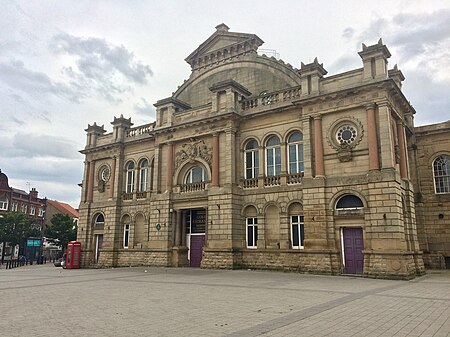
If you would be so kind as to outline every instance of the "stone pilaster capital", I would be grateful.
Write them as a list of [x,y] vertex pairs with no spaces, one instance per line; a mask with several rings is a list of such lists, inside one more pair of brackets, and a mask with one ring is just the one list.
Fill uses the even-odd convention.
[[310,116],[315,120],[320,120],[322,119],[322,115],[320,114],[314,114]]
[[375,110],[376,106],[376,104],[374,103],[368,103],[364,105],[364,106],[367,112],[368,109],[369,110]]

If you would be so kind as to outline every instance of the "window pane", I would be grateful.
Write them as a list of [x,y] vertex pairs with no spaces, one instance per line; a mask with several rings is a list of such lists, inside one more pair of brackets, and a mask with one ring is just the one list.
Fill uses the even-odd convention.
[[294,132],[289,138],[289,142],[288,140],[289,143],[302,141],[303,139],[302,133],[301,133],[297,131],[298,132]]
[[247,244],[249,247],[254,246],[253,241],[253,226],[248,226],[247,229]]
[[299,171],[302,172],[304,171],[304,167],[303,152],[303,144],[298,144],[298,155],[299,167]]
[[127,224],[124,227],[124,246],[125,248],[128,247],[129,243],[129,226],[131,225]]
[[200,167],[196,167],[192,169],[192,182],[199,182],[203,181],[203,169]]
[[246,150],[251,149],[257,149],[258,147],[258,142],[257,144],[256,140],[253,139],[248,141],[245,147]]
[[281,149],[282,148],[279,147],[275,148],[275,166],[276,164],[275,171],[275,175],[280,175],[281,173]]
[[303,248],[304,244],[304,225],[302,222],[300,225],[300,246],[302,246]]
[[258,226],[256,225],[254,225],[254,244],[255,248],[257,246],[258,236]]
[[277,136],[273,136],[269,138],[267,142],[267,146],[272,146],[281,144],[280,143],[280,141],[278,137]]
[[346,195],[342,197],[341,197],[337,203],[336,205],[336,209],[353,209],[362,208],[364,207],[362,202],[360,198],[354,195]]
[[292,246],[294,247],[298,247],[299,245],[299,225],[297,224],[292,224]]

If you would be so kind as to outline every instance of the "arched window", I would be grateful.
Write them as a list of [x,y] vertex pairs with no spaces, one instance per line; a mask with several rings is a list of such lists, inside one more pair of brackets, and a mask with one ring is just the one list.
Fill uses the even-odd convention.
[[95,217],[94,222],[94,226],[96,227],[100,227],[104,226],[104,222],[105,222],[103,214],[100,213]]
[[350,195],[345,195],[340,198],[336,204],[336,209],[339,210],[339,209],[344,210],[352,210],[361,209],[364,207],[363,203],[360,198],[354,195],[348,194]]
[[450,193],[450,155],[439,155],[433,162],[433,172],[435,188],[435,193],[437,194]]
[[130,193],[134,192],[134,188],[135,170],[135,166],[133,162],[131,161],[127,163],[126,168],[126,193]]
[[8,208],[8,198],[5,196],[1,197],[0,198],[0,210],[6,210],[7,212]]
[[304,171],[303,148],[303,136],[301,132],[297,131],[289,135],[288,142],[288,148],[289,174],[293,174],[300,173]]
[[129,247],[130,231],[130,224],[126,223],[128,224],[124,224],[124,228],[123,243],[123,248],[127,248]]
[[266,172],[267,176],[277,176],[281,174],[281,147],[279,138],[276,136],[271,136],[266,143]]
[[194,183],[203,182],[207,180],[207,175],[204,169],[200,166],[195,166],[188,170],[188,171],[185,176],[184,183],[187,184]]
[[148,161],[147,159],[143,159],[140,163],[139,168],[139,192],[143,192],[147,191],[148,187],[148,167],[149,169]]
[[304,249],[304,237],[305,239],[304,230],[304,220],[303,209],[302,205],[298,203],[293,203],[289,208],[290,227],[291,245],[292,249]]
[[259,158],[258,147],[259,149],[258,143],[255,139],[251,139],[246,143],[245,148],[244,164],[245,166],[245,179],[253,179],[258,177],[259,171]]
[[245,210],[246,228],[246,238],[247,248],[253,248],[253,249],[257,248],[258,234],[258,222],[257,213],[256,209],[252,206],[250,206]]

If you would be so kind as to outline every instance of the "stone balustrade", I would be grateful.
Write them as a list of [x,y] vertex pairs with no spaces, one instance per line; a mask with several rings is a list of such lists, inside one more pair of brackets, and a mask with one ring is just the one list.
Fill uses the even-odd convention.
[[145,199],[147,196],[147,192],[145,191],[141,191],[143,192],[136,192],[136,198],[139,199]]
[[123,200],[133,200],[133,194],[132,192],[130,193],[123,193]]
[[192,183],[184,184],[180,185],[180,192],[183,193],[187,193],[192,192],[201,191],[205,190],[206,184],[205,182],[195,182],[197,183]]
[[249,179],[243,179],[241,183],[243,188],[254,188],[258,187],[258,178],[251,178]]
[[139,135],[148,134],[154,130],[155,123],[150,123],[152,124],[148,124],[144,125],[134,128],[127,130],[126,135],[127,138],[134,137]]
[[287,184],[298,184],[302,182],[302,177],[303,179],[304,173],[302,172],[298,173],[290,174],[287,175]]
[[264,185],[267,186],[271,186],[280,185],[281,179],[282,178],[278,175],[276,176],[266,176],[264,179]]
[[301,86],[291,88],[264,94],[260,95],[259,97],[255,97],[247,99],[240,101],[241,107],[243,111],[249,110],[261,106],[266,106],[276,104],[282,102],[288,102],[292,100],[300,97],[301,90]]

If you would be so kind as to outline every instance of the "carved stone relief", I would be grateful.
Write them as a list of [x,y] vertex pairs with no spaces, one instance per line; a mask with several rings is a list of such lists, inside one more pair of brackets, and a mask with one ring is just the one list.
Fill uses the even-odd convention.
[[175,169],[177,169],[184,161],[188,160],[192,162],[197,158],[200,158],[204,160],[209,164],[211,164],[212,156],[210,147],[207,146],[203,140],[190,139],[190,142],[182,145],[182,149],[177,152],[175,156]]

